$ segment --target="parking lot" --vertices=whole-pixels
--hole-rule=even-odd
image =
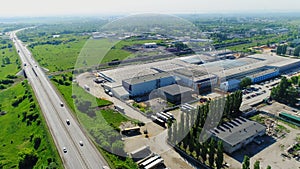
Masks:
[[[270,96],[271,91],[273,87],[277,85],[280,81],[280,78],[275,78],[264,82],[262,82],[258,84],[250,85],[252,86],[248,89],[246,89],[242,90],[243,94],[243,104],[255,105],[255,104],[260,102],[264,99]]]

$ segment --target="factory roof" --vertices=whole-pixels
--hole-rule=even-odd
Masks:
[[[275,68],[271,69],[265,69],[259,72],[253,73],[255,74],[248,75],[248,77],[253,78],[259,77],[267,74],[273,73],[279,70],[277,69],[273,69]]]
[[[296,63],[298,63],[300,67],[300,60],[298,59],[283,58],[285,59],[283,60],[282,60],[279,62],[275,62],[271,64],[271,65],[279,68],[289,64]]]
[[[107,70],[101,72],[115,81],[118,85],[122,85],[122,81],[125,79],[130,79],[134,77],[141,76],[163,72],[169,72],[171,74],[177,70],[182,69],[195,70],[199,71],[198,73],[194,73],[194,81],[198,81],[202,79],[213,78],[213,76],[225,77],[228,79],[234,78],[239,79],[248,75],[261,71],[263,67],[269,66],[279,68],[292,64],[300,63],[300,60],[264,54],[258,54],[244,57],[233,60],[222,60],[218,61],[210,62],[205,61],[204,63],[199,65],[191,64],[185,61],[185,59],[194,58],[200,57],[201,60],[206,60],[203,58],[211,58],[211,56],[202,56],[195,55],[160,61],[133,65],[121,66],[115,69]],[[199,72],[207,72],[207,75],[203,75]],[[199,77],[195,76],[199,74]]]
[[[160,73],[155,73],[141,76],[137,76],[132,78],[123,80],[125,82],[132,85],[135,84],[143,83],[144,82],[151,81],[164,78],[168,77],[172,77],[172,75],[166,72],[162,72]]]
[[[212,134],[225,142],[232,146],[234,146],[242,142],[247,139],[252,137],[258,133],[263,131],[267,128],[266,127],[256,122],[245,119],[245,118],[240,117],[228,122],[224,123],[218,127],[215,128],[209,131],[212,133]]]
[[[187,77],[197,77],[207,75],[208,73],[203,71],[194,69],[190,69],[182,68],[183,69],[179,69],[172,71],[176,74],[183,75]]]
[[[202,54],[198,54],[196,55],[187,56],[183,57],[177,58],[177,60],[180,60],[187,63],[192,64],[201,64],[206,62],[208,61],[212,61],[216,59],[212,57],[207,55]]]
[[[171,85],[159,88],[159,90],[163,91],[163,92],[173,96],[181,94],[188,92],[190,92],[193,90],[187,87],[181,86],[176,84],[172,84],[174,85]]]

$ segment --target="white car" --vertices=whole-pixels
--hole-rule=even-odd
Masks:
[[[66,121],[67,125],[70,125],[70,120],[68,118]]]
[[[66,153],[67,153],[67,151],[66,147],[63,147],[63,152]]]
[[[83,146],[83,142],[81,141],[79,141],[80,146]]]

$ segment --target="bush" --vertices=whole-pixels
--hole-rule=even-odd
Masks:
[[[26,169],[33,168],[37,162],[38,161],[38,157],[36,152],[35,152],[31,149],[27,149],[27,148],[25,149],[19,153],[19,168],[22,169]]]
[[[34,140],[34,148],[36,151],[39,147],[41,143],[41,138],[39,137],[35,137]]]
[[[66,86],[70,86],[72,84],[70,82],[66,81],[65,81],[64,85]]]
[[[10,79],[16,79],[18,77],[14,75],[7,75],[6,77]]]
[[[6,89],[6,87],[4,85],[0,85],[0,90]]]
[[[14,81],[9,79],[4,79],[6,80],[0,80],[0,84],[5,84],[5,85],[14,83]]]

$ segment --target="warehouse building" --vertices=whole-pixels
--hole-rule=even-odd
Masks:
[[[174,85],[171,85],[160,88],[159,89],[165,96],[168,102],[170,102],[174,104],[178,104],[186,102],[193,100],[192,95],[191,97],[192,93],[193,90],[187,87],[184,87],[176,84],[172,84]]]
[[[184,69],[179,69],[172,71],[172,73],[176,79],[178,84],[189,87],[195,89],[193,90],[199,94],[204,91],[205,91],[212,88],[210,87],[216,86],[218,79],[219,78],[215,75],[214,74],[210,74],[204,71],[191,68],[190,69],[186,69],[182,68]]]
[[[114,69],[103,71],[98,74],[109,82],[106,83],[107,88],[117,93],[113,94],[122,98],[127,98],[126,90],[130,96],[137,96],[146,94],[158,88],[173,84],[179,84],[179,85],[191,88],[198,94],[209,92],[209,90],[218,87],[226,91],[235,90],[238,86],[238,81],[246,77],[250,77],[254,83],[256,83],[279,75],[285,72],[296,68],[300,69],[300,60],[276,56],[261,54],[254,55],[248,56],[233,60],[229,59],[216,61],[217,60],[211,60],[211,56],[205,55],[195,55],[167,60],[142,64],[122,66]],[[120,88],[123,87],[125,91]]]
[[[249,77],[251,79],[252,83],[258,83],[264,81],[268,79],[270,79],[279,75],[279,70],[277,69],[265,69],[267,70],[263,70],[254,74],[252,74],[246,77]]]
[[[158,47],[156,43],[152,42],[154,43],[146,43],[142,46],[145,48],[157,48]]]
[[[232,153],[243,147],[244,147],[255,139],[256,137],[264,135],[266,131],[266,127],[256,122],[252,121],[249,120],[242,117],[240,117],[228,122],[224,123],[221,125],[209,131],[212,135],[212,137],[223,142],[224,150],[224,151],[228,153]]]
[[[175,83],[175,80],[173,76],[168,73],[162,72],[163,73],[158,73],[141,76],[134,77],[129,79],[126,79],[122,81],[122,84],[126,91],[128,91],[130,95],[131,96],[135,97],[136,96],[141,96],[149,93],[152,91],[161,87],[167,86]]]
[[[231,79],[227,81],[220,84],[220,89],[224,91],[229,91],[227,92],[233,91],[239,89],[240,85],[240,82],[242,81],[235,79]]]

